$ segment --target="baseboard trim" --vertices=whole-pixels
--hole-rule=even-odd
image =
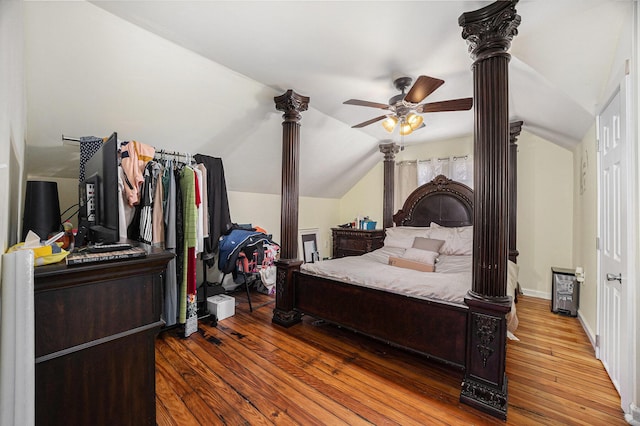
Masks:
[[[551,300],[551,293],[544,292],[535,290],[531,290],[523,288],[522,287],[522,292],[525,296],[529,296],[548,300]]]
[[[594,351],[597,351],[595,334],[588,325],[585,321],[582,314],[580,310],[578,310],[578,314],[577,316],[586,334],[589,339]]]
[[[640,426],[640,408],[634,404],[630,404],[630,413],[626,414],[625,415],[625,420],[631,425],[636,426]]]

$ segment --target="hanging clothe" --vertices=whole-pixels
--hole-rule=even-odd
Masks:
[[[184,276],[180,288],[180,299],[179,322],[185,324],[185,337],[197,330],[196,276],[195,262],[196,230],[197,216],[196,201],[195,174],[192,168],[184,166],[181,173],[180,180],[180,184],[183,196],[184,232],[184,255],[183,266]]]
[[[163,186],[162,177],[164,168],[160,163],[156,163],[156,167],[154,170],[155,188],[155,192],[153,196],[152,213],[152,245],[162,245],[165,241],[165,236],[164,215],[163,211],[164,207],[163,198]]]
[[[124,142],[121,146],[121,165],[125,173],[126,180],[129,182],[129,185],[125,185],[125,191],[129,205],[132,206],[139,204],[140,194],[140,189],[141,185],[144,181],[143,173],[147,163],[154,159],[155,148],[146,144],[135,141]]]
[[[132,222],[135,214],[135,209],[128,205],[124,188],[125,184],[124,172],[121,166],[118,166],[118,189],[119,195],[118,199],[119,211],[119,236],[120,240],[126,240],[128,237],[128,228]]]
[[[202,174],[203,178],[201,182],[202,202],[201,208],[202,212],[203,221],[202,226],[203,237],[206,238],[209,236],[209,216],[208,207],[209,209],[207,192],[208,188],[208,179],[207,170],[204,164],[200,163],[195,166]]]
[[[202,171],[196,167],[193,168],[195,174],[196,180],[196,201],[197,211],[196,234],[196,255],[202,252],[204,248],[204,241],[203,224],[204,220],[203,211],[203,194],[204,182],[206,179],[206,177],[203,178]]]
[[[79,138],[80,144],[80,155],[79,178],[80,183],[84,182],[85,178],[85,170],[86,162],[102,147],[104,140],[101,138],[94,136],[85,136]]]
[[[163,194],[162,198],[164,222],[165,226],[165,249],[175,254],[176,250],[176,184],[174,172],[174,165],[173,161],[167,161],[165,165],[162,176],[162,184]],[[165,275],[164,284],[164,308],[162,314],[162,318],[168,327],[176,324],[178,316],[178,286],[176,264],[176,258],[174,257],[168,262]]]
[[[197,162],[204,165],[207,171],[207,197],[209,221],[209,237],[205,239],[205,246],[202,255],[202,259],[206,262],[207,266],[211,267],[215,265],[214,255],[217,251],[220,237],[225,234],[231,229],[232,225],[229,208],[227,192],[222,159],[201,154],[196,154],[194,157]]]

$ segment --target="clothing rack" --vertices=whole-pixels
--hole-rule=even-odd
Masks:
[[[202,269],[203,281],[197,290],[198,308],[198,316],[201,317],[209,316],[206,299],[211,296],[225,293],[226,289],[222,285],[222,279],[220,283],[208,281],[206,262],[201,257],[202,265]],[[189,164],[195,164],[194,154],[182,152],[155,148],[154,160],[160,160],[167,156],[182,158],[185,160],[184,163]],[[66,136],[62,133],[62,139],[63,143],[71,145],[79,146],[82,138]]]
[[[71,137],[65,136],[63,133],[61,137],[62,138],[63,144],[73,145],[78,146],[80,143],[80,138]],[[67,143],[69,142],[75,142],[73,143]]]
[[[175,151],[170,151],[162,149],[156,149],[155,156],[154,154],[154,159],[162,159],[164,156],[183,157],[190,162],[194,161],[193,160],[193,155],[188,153],[181,152]]]

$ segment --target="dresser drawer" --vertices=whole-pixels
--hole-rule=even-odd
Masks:
[[[384,230],[362,230],[354,229],[332,228],[333,244],[333,257],[358,256],[377,249],[383,246],[384,240]]]

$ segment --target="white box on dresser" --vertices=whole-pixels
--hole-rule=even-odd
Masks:
[[[222,320],[231,316],[235,314],[235,298],[224,294],[219,294],[207,298],[208,311],[212,314],[216,316],[217,320]]]

